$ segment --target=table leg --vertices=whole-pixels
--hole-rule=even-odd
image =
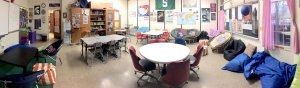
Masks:
[[[87,44],[85,44],[85,58],[87,65],[89,65],[88,61],[87,48]]]
[[[83,43],[84,44],[82,40],[81,41],[82,43],[81,42],[82,50],[81,48],[82,53],[81,51],[81,56],[83,56],[83,50],[84,46]]]

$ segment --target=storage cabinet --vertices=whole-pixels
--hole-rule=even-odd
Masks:
[[[79,41],[79,39],[85,36],[85,34],[89,33],[90,31],[91,33],[90,22],[90,16],[89,12],[90,14],[90,9],[88,8],[71,8],[71,28],[72,26],[71,33],[71,39],[72,43],[80,42]]]

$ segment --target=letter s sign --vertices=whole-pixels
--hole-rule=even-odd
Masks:
[[[164,4],[162,6],[164,7],[168,7],[168,0],[162,0],[162,4]]]

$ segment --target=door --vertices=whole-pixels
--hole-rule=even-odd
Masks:
[[[60,10],[56,10],[55,12],[54,10],[54,38],[59,39],[61,39],[61,21]]]
[[[54,13],[50,13],[50,15],[49,19],[50,25],[49,30],[50,28],[50,33],[53,33],[54,31]]]
[[[106,34],[109,35],[114,34],[114,10],[106,10],[106,26],[107,30],[106,28]]]

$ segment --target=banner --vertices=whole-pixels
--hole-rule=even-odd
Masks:
[[[156,9],[157,10],[171,10],[175,9],[175,0],[156,0],[156,7],[155,5]]]

